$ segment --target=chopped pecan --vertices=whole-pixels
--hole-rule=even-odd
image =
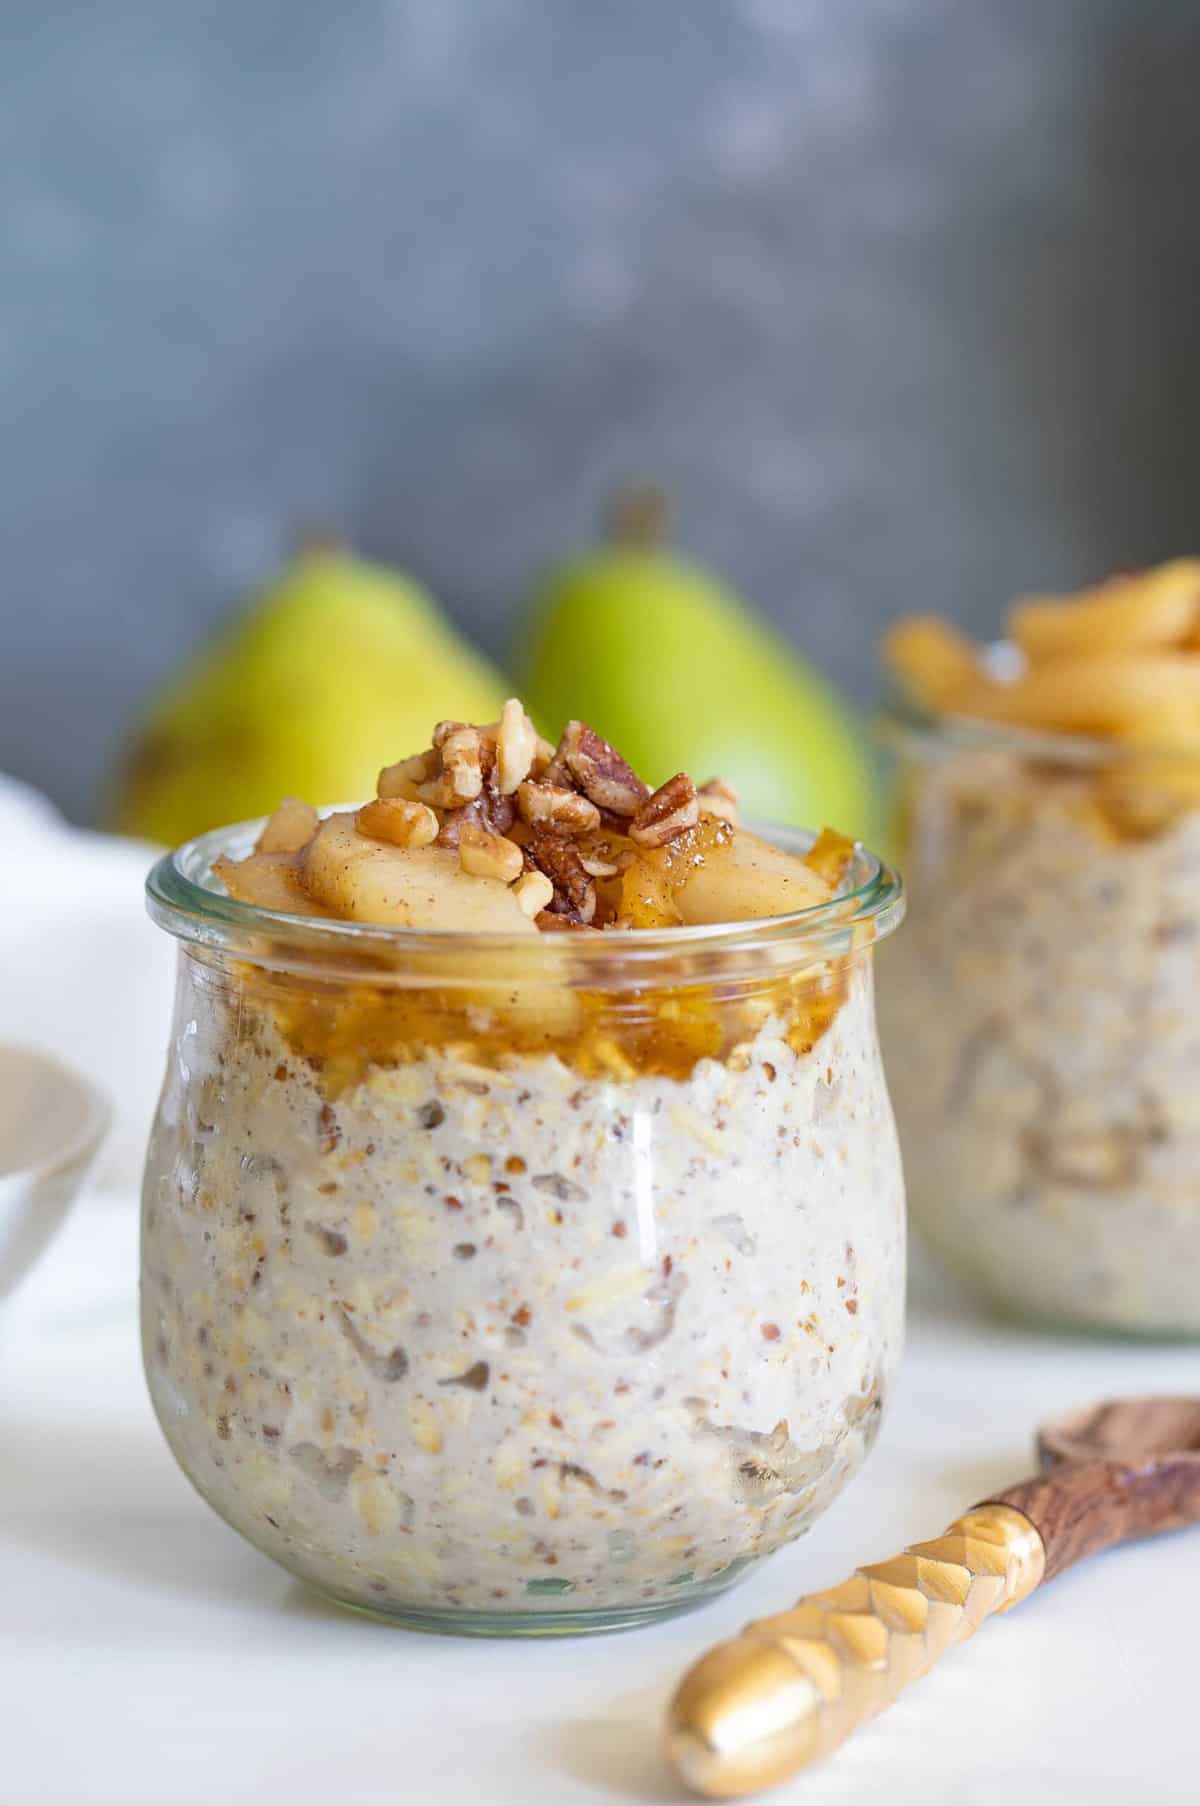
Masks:
[[[436,751],[426,750],[382,768],[377,783],[377,793],[380,798],[401,798],[412,801],[424,801],[419,792],[420,788],[435,776],[439,768],[439,759]]]
[[[630,838],[643,847],[662,847],[697,825],[700,808],[693,780],[685,773],[677,773],[645,801],[634,816],[629,828]]]
[[[481,793],[478,797],[445,815],[437,842],[439,846],[454,848],[458,846],[461,827],[466,822],[471,822],[493,834],[505,836],[513,825],[516,814],[512,799],[501,794],[496,784],[494,770],[485,774]]]
[[[622,821],[618,830],[602,829],[579,839],[578,847],[586,869],[593,876],[612,876],[624,871],[638,856],[628,837],[628,821]]]
[[[555,757],[555,747],[539,735],[537,739],[535,748],[531,763],[529,775],[535,778],[544,776]]]
[[[601,931],[570,915],[543,910],[534,918],[536,926],[543,932],[572,932],[598,935]]]
[[[484,775],[483,740],[479,729],[469,726],[453,727],[441,742],[442,779],[434,781],[443,792],[439,796],[421,798],[445,806],[461,805],[478,797],[482,792]],[[444,793],[448,784],[449,794]]]
[[[584,869],[578,850],[571,840],[563,835],[535,828],[528,849],[536,866],[552,881],[555,895],[551,911],[568,915],[585,924],[592,922],[596,906],[595,884]]]
[[[499,730],[499,723],[473,724],[448,719],[437,722],[431,738],[433,750],[439,751],[451,734],[467,729],[479,735],[485,771],[494,760]]]
[[[461,824],[459,832],[459,857],[462,870],[473,875],[494,878],[506,884],[511,883],[521,875],[523,867],[522,851],[512,841],[491,832],[474,822],[466,821]]]
[[[599,826],[600,814],[596,805],[574,790],[541,780],[525,780],[517,788],[517,807],[524,820],[532,826],[549,826],[568,835],[584,834]]]
[[[553,899],[554,887],[549,877],[539,870],[526,870],[513,886],[513,893],[524,913],[532,919],[544,911]]]
[[[417,848],[429,845],[436,839],[439,832],[438,818],[427,805],[401,798],[378,798],[360,808],[356,816],[356,827],[361,834],[407,848]]]
[[[584,722],[572,721],[567,724],[547,776],[552,781],[560,781],[552,775],[559,769],[565,770],[589,799],[599,807],[621,817],[633,816],[649,794],[649,789],[613,747]]]
[[[498,786],[502,794],[511,795],[528,776],[538,748],[539,738],[519,699],[511,698],[503,706],[499,726],[496,747],[498,766]]]
[[[605,879],[617,876],[622,868],[613,861],[581,847],[580,855],[584,870],[592,878]]]

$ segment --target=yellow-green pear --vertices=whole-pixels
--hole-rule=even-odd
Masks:
[[[818,827],[829,822],[848,834],[869,839],[876,829],[875,773],[864,728],[827,679],[710,573],[661,546],[658,536],[662,509],[652,492],[618,498],[613,538],[549,574],[534,599],[520,654],[521,694],[545,730],[567,717],[583,718],[621,751],[645,779],[657,785],[682,768],[700,782],[716,773],[735,782],[745,816]]]
[[[204,652],[184,668],[148,709],[135,735],[116,789],[112,823],[121,831],[170,844],[230,821],[263,815],[289,794],[324,804],[372,796],[380,766],[428,745],[431,728],[442,717],[484,722],[496,719],[507,691],[503,679],[461,638],[421,587],[405,575],[324,545],[304,548],[290,567]]]

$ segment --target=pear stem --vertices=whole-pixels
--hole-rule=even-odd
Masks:
[[[294,554],[299,557],[336,554],[348,550],[348,541],[341,529],[330,520],[311,515],[298,520],[293,527],[291,536]]]
[[[627,484],[617,490],[608,503],[605,519],[607,539],[624,549],[653,550],[665,541],[670,515],[670,500],[664,489],[656,484]]]

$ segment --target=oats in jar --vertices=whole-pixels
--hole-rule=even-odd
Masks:
[[[151,910],[184,944],[175,1043],[145,1178],[143,1336],[151,1392],[169,1443],[206,1499],[260,1548],[335,1598],[412,1624],[506,1632],[632,1624],[710,1593],[806,1528],[857,1468],[873,1440],[902,1341],[904,1234],[902,1181],[873,1018],[871,945],[900,920],[899,882],[863,849],[830,833],[785,849],[733,823],[730,788],[679,774],[655,792],[586,724],[573,721],[550,749],[514,700],[496,727],[440,723],[429,750],[383,770],[377,798],[355,811],[269,822],[255,847],[235,831],[209,872],[186,847],[151,877]]]

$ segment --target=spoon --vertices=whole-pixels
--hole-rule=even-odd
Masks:
[[[0,1299],[15,1286],[45,1248],[83,1184],[108,1127],[110,1111],[107,1101],[89,1081],[53,1058],[29,1048],[0,1043]]]
[[[991,1613],[1010,1609],[1078,1560],[1130,1539],[1200,1521],[1200,1399],[1161,1397],[1107,1402],[1042,1427],[1036,1441],[1041,1473],[972,1508],[935,1541],[912,1545],[897,1557],[862,1568],[841,1586],[803,1598],[792,1610],[753,1622],[738,1636],[709,1651],[686,1673],[669,1706],[666,1750],[677,1771],[695,1791],[709,1798],[738,1798],[774,1785],[827,1754],[928,1670],[947,1648],[968,1638]]]

